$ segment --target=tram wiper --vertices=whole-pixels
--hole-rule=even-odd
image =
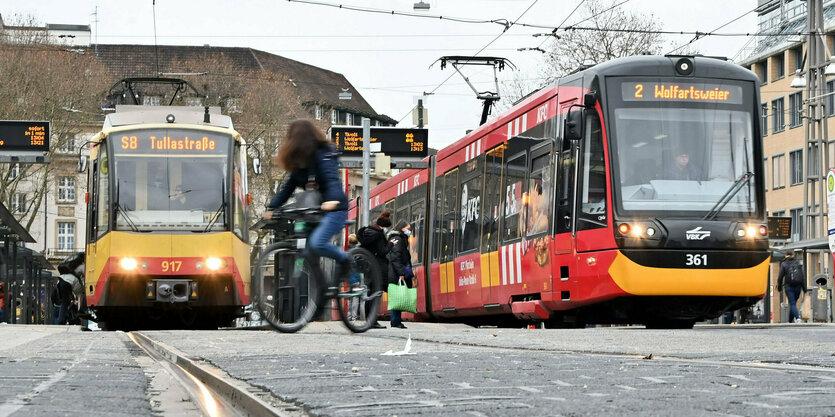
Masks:
[[[737,179],[732,186],[717,202],[703,218],[703,220],[713,220],[726,206],[735,195],[753,178],[754,174],[750,172],[746,172]]]
[[[130,227],[132,231],[137,232],[141,232],[138,228],[127,213],[127,210],[122,207],[119,202],[119,191],[120,185],[117,180],[116,191],[116,197],[114,202],[114,206],[116,209],[117,213],[121,214],[125,219],[127,223]]]
[[[220,206],[216,211],[206,229],[203,230],[204,233],[209,231],[214,224],[215,224],[222,213],[225,215],[225,208],[227,203],[226,199],[225,182],[224,180],[222,183],[222,202]]]

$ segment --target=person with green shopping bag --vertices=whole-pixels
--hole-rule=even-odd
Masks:
[[[402,322],[401,311],[407,311],[415,312],[416,298],[416,288],[417,284],[411,269],[411,260],[408,239],[411,234],[411,224],[401,219],[388,234],[388,251],[386,256],[389,263],[388,274],[388,299],[391,318],[391,328],[406,329]]]

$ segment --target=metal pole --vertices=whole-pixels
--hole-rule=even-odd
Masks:
[[[362,203],[362,207],[370,207],[370,145],[371,141],[370,122],[370,118],[363,118],[362,122],[363,126],[363,172]],[[369,223],[369,210],[363,209],[361,225],[366,227]]]
[[[12,299],[13,301],[12,292],[12,283],[10,279],[8,266],[10,261],[9,250],[9,240],[7,235],[4,239],[3,256],[3,262],[2,269],[4,284],[4,322],[11,324]]]
[[[424,117],[423,112],[424,108],[423,105],[423,101],[422,99],[418,99],[417,110],[418,108],[418,128],[423,128],[424,124]]]
[[[15,290],[13,296],[12,303],[13,305],[12,324],[17,324],[17,310],[16,299],[20,292],[20,286],[17,277],[17,265],[18,261],[17,254],[17,247],[16,236],[12,235],[11,237],[12,263],[11,261],[12,273],[12,280],[14,283]]]

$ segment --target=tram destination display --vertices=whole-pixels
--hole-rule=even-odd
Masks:
[[[678,102],[702,102],[736,104],[742,104],[743,90],[741,86],[736,85],[712,83],[695,83],[646,81],[648,82],[623,82],[622,87],[623,101],[640,101],[655,102],[659,101]]]
[[[791,237],[792,221],[792,217],[767,217],[768,238],[773,239],[788,239]]]
[[[0,151],[28,151],[45,152],[49,150],[49,142],[50,122],[46,121],[0,121]]]
[[[428,129],[384,128],[371,128],[371,134],[370,143],[381,143],[381,152],[394,158],[425,158],[428,154]],[[363,138],[362,127],[345,127],[333,126],[331,130],[331,138],[343,156],[362,156]]]

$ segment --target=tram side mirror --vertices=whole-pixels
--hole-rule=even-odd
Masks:
[[[252,163],[253,172],[257,175],[259,175],[262,173],[262,169],[261,165],[260,158],[253,158]]]
[[[584,109],[577,107],[572,107],[569,111],[565,120],[564,131],[564,138],[570,140],[580,140],[583,136],[583,129]]]
[[[89,160],[89,157],[85,155],[81,155],[83,156],[80,156],[77,165],[77,172],[81,173],[86,172]]]

